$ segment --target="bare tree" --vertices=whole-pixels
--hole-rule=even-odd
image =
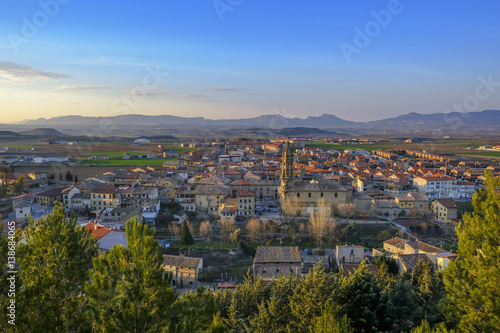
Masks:
[[[336,221],[331,217],[331,210],[325,204],[320,202],[317,208],[311,210],[310,215],[308,228],[310,233],[314,240],[317,246],[321,247],[324,239],[329,237],[335,230]]]
[[[355,204],[353,203],[344,203],[338,205],[337,209],[339,213],[339,215],[348,219],[355,214]]]
[[[200,229],[200,234],[204,236],[206,241],[210,241],[210,236],[213,232],[212,224],[208,221],[203,221],[205,222],[202,222],[199,229]]]
[[[229,239],[229,234],[234,230],[235,226],[235,219],[233,218],[229,218],[227,219],[221,219],[219,223],[221,229],[222,235],[223,240],[227,242]]]
[[[7,194],[8,185],[9,185],[10,176],[12,172],[10,168],[6,166],[2,166],[1,168],[0,166],[0,180],[2,188],[2,193],[3,195]]]
[[[262,224],[258,219],[252,218],[247,223],[245,227],[249,237],[252,242],[256,242],[259,236],[263,229]]]
[[[181,229],[179,225],[174,222],[173,222],[169,224],[169,230],[173,235],[178,236],[180,235]]]

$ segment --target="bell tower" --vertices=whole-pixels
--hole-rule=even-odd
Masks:
[[[282,161],[281,184],[281,188],[284,189],[289,185],[293,184],[294,180],[293,165],[293,154],[290,148],[290,145],[288,137],[286,141],[285,147],[282,154]]]

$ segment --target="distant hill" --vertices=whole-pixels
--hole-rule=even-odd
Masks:
[[[207,119],[203,117],[195,117],[191,118],[168,115],[149,116],[135,114],[107,117],[64,116],[47,119],[41,118],[34,120],[28,120],[15,124],[0,124],[1,129],[9,130],[14,129],[24,135],[45,136],[65,136],[60,131],[73,133],[77,135],[89,135],[81,133],[89,133],[102,136],[122,136],[125,131],[130,136],[156,135],[189,136],[209,136],[218,135],[223,136],[251,134],[258,135],[278,135],[285,133],[292,135],[303,135],[307,134],[318,135],[336,135],[331,133],[351,133],[362,134],[377,133],[409,135],[421,135],[461,134],[465,132],[476,135],[489,135],[498,133],[500,129],[500,110],[486,110],[485,111],[460,113],[456,112],[427,114],[411,113],[391,118],[366,122],[357,122],[344,120],[332,114],[324,114],[320,116],[310,116],[304,119],[298,118],[287,118],[279,114],[263,115],[257,117],[241,119]]]
[[[469,131],[473,130],[485,131],[500,130],[500,110],[484,110],[486,111],[476,112],[459,113],[459,112],[425,114],[415,113],[411,113],[392,118],[375,121],[367,122],[366,125],[373,128],[397,129],[428,130],[438,130],[447,132],[464,130]]]
[[[24,135],[36,136],[55,137],[62,137],[66,136],[66,135],[52,128],[36,128],[31,130],[19,132],[19,134]]]

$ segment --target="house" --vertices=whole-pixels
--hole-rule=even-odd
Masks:
[[[179,203],[182,207],[184,211],[194,211],[196,206],[195,201],[196,196],[196,192],[195,190],[185,189],[186,190],[181,189],[175,191],[175,196],[174,201]]]
[[[177,256],[171,255],[163,255],[164,259],[162,265],[163,269],[167,272],[172,274],[172,286],[181,288],[185,286],[183,285],[190,286],[192,285],[195,286],[198,284],[199,277],[203,269],[203,258],[187,257],[181,255]]]
[[[271,281],[277,278],[279,274],[289,275],[288,274],[296,275],[300,274],[302,267],[302,259],[299,250],[297,246],[285,246],[281,247],[277,246],[258,246],[253,263],[253,268],[254,274],[261,276],[264,281]]]
[[[219,210],[220,201],[228,196],[230,191],[230,187],[221,185],[205,185],[197,187],[195,194],[195,200],[196,208],[199,209],[206,210],[210,214],[214,215],[218,214]]]
[[[233,198],[229,198],[221,200],[221,203],[219,207],[219,214],[221,221],[222,224],[229,223],[236,220],[238,210],[237,207],[237,199]]]
[[[255,214],[255,208],[256,204],[255,197],[255,193],[252,192],[247,190],[239,190],[236,194],[236,198],[238,206],[238,215],[248,216],[247,217]]]
[[[419,262],[428,263],[430,263],[433,267],[434,265],[430,259],[426,254],[401,254],[396,256],[396,261],[397,261],[400,273],[412,272]]]
[[[448,267],[449,262],[453,260],[457,260],[459,257],[459,255],[454,253],[444,252],[445,253],[438,254],[436,257],[436,265],[437,269],[441,272],[446,268]]]
[[[63,187],[58,187],[60,188],[55,188],[46,190],[38,193],[35,196],[35,202],[41,205],[51,205],[55,202],[63,202],[63,191],[66,189]]]
[[[34,200],[33,196],[30,194],[26,194],[13,198],[12,202],[15,214],[15,219],[23,221],[27,221],[29,216],[31,215],[33,202]]]
[[[120,230],[116,228],[113,228],[103,236],[97,241],[98,247],[98,255],[105,255],[109,250],[113,248],[114,245],[121,245],[128,249],[128,244],[126,239],[126,235],[125,231]]]
[[[349,245],[336,245],[336,259],[337,267],[341,268],[344,263],[355,263],[359,264],[364,258],[364,247],[357,245]]]
[[[435,219],[444,222],[450,223],[457,219],[457,207],[454,199],[450,198],[443,198],[437,199],[432,200],[431,205],[432,212]]]
[[[436,264],[436,257],[440,254],[446,252],[446,251],[442,249],[417,240],[413,241],[403,239],[398,237],[395,237],[390,239],[383,242],[383,247],[382,251],[377,251],[381,253],[374,252],[374,256],[377,256],[385,252],[385,253],[394,258],[400,255],[413,254],[425,254],[430,261],[434,264]]]
[[[91,209],[96,210],[100,210],[114,207],[120,205],[115,198],[116,192],[116,188],[113,186],[106,186],[102,187],[96,188],[91,191]]]
[[[415,177],[413,180],[414,187],[421,193],[425,194],[429,199],[442,198],[449,198],[453,190],[457,183],[457,179],[453,177],[441,177],[429,176],[431,177],[424,176],[419,177]]]
[[[140,207],[146,204],[155,199],[158,199],[158,188],[151,186],[140,186],[142,187],[138,187],[133,190],[132,195],[133,203],[134,207]]]

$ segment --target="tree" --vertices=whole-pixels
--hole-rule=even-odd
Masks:
[[[83,227],[77,225],[75,215],[67,220],[62,205],[56,203],[51,214],[37,221],[29,216],[29,225],[25,230],[26,244],[20,244],[17,252],[19,266],[22,273],[20,279],[22,286],[19,290],[19,307],[24,310],[19,312],[19,320],[15,322],[20,325],[20,331],[27,332],[60,332],[84,330],[88,321],[88,303],[82,295],[84,291],[83,287],[88,279],[88,271],[91,266],[91,259],[97,255],[96,241],[93,236],[89,236]]]
[[[63,177],[62,178],[62,173],[60,172],[59,176],[59,180],[62,181]]]
[[[1,168],[0,166],[0,180],[2,188],[2,193],[3,195],[7,194],[7,191],[10,179],[12,172],[10,168],[6,166],[2,166]]]
[[[168,227],[171,234],[176,235],[174,236],[179,236],[181,232],[181,229],[177,223],[173,222],[171,222]]]
[[[183,222],[182,221],[181,232],[181,238],[180,242],[181,244],[186,246],[186,248],[189,248],[189,245],[191,245],[195,243],[194,239],[191,233],[190,229],[188,225],[188,222],[185,218]]]
[[[24,176],[20,176],[16,183],[14,185],[14,190],[17,195],[24,193],[26,186],[26,182]]]
[[[360,238],[360,230],[356,223],[355,222],[351,222],[350,224],[343,228],[342,227],[341,233],[341,237],[342,241],[354,244],[359,242]]]
[[[229,241],[229,234],[234,230],[235,226],[235,219],[233,218],[229,218],[227,219],[221,219],[219,223],[222,235],[222,240],[226,241],[225,242]]]
[[[310,215],[308,228],[310,233],[314,240],[317,246],[321,247],[324,238],[332,232],[334,228],[335,222],[331,215],[330,211],[327,206],[323,203],[319,203],[317,209],[313,209],[310,211]]]
[[[90,273],[90,280],[85,285],[85,290],[94,314],[96,330],[104,332],[156,332],[163,331],[169,326],[171,314],[169,312],[176,298],[171,286],[171,276],[162,270],[163,250],[159,243],[155,240],[153,232],[145,225],[139,224],[135,218],[126,222],[125,233],[126,231],[127,249],[122,245],[116,245],[109,251],[105,257],[98,257],[93,259],[93,269]]]
[[[353,328],[351,328],[351,321],[346,314],[342,317],[340,314],[340,310],[338,306],[334,304],[330,299],[326,304],[322,312],[321,316],[316,318],[314,330],[315,333],[353,333],[355,332]]]
[[[249,237],[252,242],[256,242],[263,228],[261,222],[257,219],[253,218],[249,220],[245,226],[246,231],[247,230]]]
[[[318,264],[307,274],[305,278],[301,279],[290,298],[289,306],[291,310],[290,327],[290,331],[309,332],[315,323],[316,317],[322,316],[322,312],[329,298],[331,298],[333,290],[339,287],[332,275],[325,273],[321,264]]]
[[[73,181],[73,176],[70,171],[71,170],[68,170],[65,176],[66,180],[69,181]]]
[[[239,229],[236,229],[235,231],[230,234],[230,241],[234,243],[238,241],[240,238],[241,233],[241,229],[237,228]]]
[[[379,269],[384,262],[387,266],[388,272],[389,273],[393,275],[397,275],[399,272],[399,268],[397,263],[394,259],[387,257],[385,253],[375,259],[375,263]]]
[[[465,213],[462,221],[456,228],[458,239],[458,249],[461,259],[450,262],[443,275],[448,297],[458,310],[461,315],[460,328],[466,331],[478,331],[491,332],[500,331],[500,289],[498,288],[500,279],[500,193],[500,178],[496,178],[488,171],[486,175],[485,189],[481,189],[474,193],[473,200],[474,214]]]
[[[76,174],[74,177],[74,182],[77,183],[78,183],[78,177]]]
[[[349,218],[355,214],[355,204],[353,203],[342,203],[338,205],[337,210],[340,215],[341,216],[347,218],[349,221]]]
[[[206,240],[206,241],[210,241],[210,236],[213,232],[212,224],[208,221],[205,221],[201,223],[199,230],[200,230],[200,234],[204,236]]]
[[[392,234],[387,230],[383,230],[376,236],[378,240],[383,241],[387,240],[388,239],[392,238]]]
[[[387,300],[382,297],[382,291],[378,283],[373,274],[368,271],[366,263],[363,260],[356,271],[349,278],[343,277],[341,281],[341,287],[335,289],[333,298],[336,304],[340,306],[341,310],[341,315],[346,314],[350,318],[352,327],[358,332],[369,332],[386,331],[392,326],[388,314]]]

